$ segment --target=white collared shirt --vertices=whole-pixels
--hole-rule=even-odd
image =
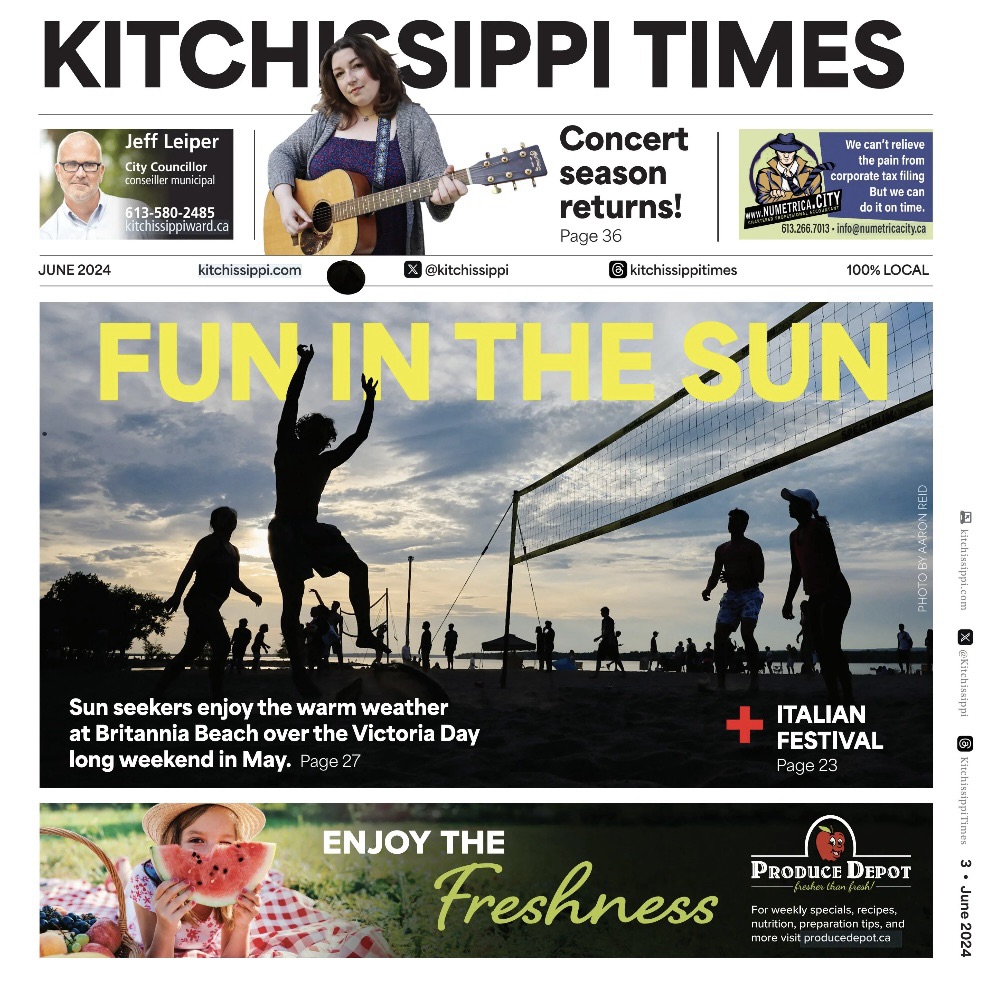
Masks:
[[[796,192],[801,191],[801,186],[797,179],[799,171],[798,161],[796,157],[788,167],[784,167],[778,159],[777,169],[782,178],[782,186],[785,191]]]
[[[128,220],[126,213],[127,208],[147,208],[145,204],[135,199],[129,199],[110,195],[100,190],[99,203],[87,222],[80,218],[63,202],[56,211],[40,228],[40,239],[45,240],[99,240],[144,239],[149,237],[146,231],[127,231],[128,221],[140,220],[141,215],[134,215]]]

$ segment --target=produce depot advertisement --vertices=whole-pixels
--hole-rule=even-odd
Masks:
[[[256,805],[266,821],[244,862],[232,869],[198,864],[191,848],[157,843],[159,814],[181,822],[183,805],[42,805],[42,821],[98,833],[129,877],[130,911],[126,930],[117,935],[108,926],[119,905],[117,893],[102,883],[87,890],[71,877],[93,877],[94,855],[62,837],[48,833],[42,844],[43,891],[42,944],[90,947],[92,933],[113,945],[149,944],[147,898],[155,879],[187,878],[190,901],[206,915],[192,927],[187,920],[178,930],[198,935],[182,956],[213,956],[229,938],[215,922],[219,902],[261,881],[250,912],[249,957],[359,956],[416,958],[693,957],[705,958],[928,957],[932,952],[931,807],[917,804],[905,812],[886,805],[791,804],[782,815],[768,805],[694,804],[551,805],[527,804],[332,804]],[[95,925],[52,922],[56,906],[86,905]],[[233,804],[192,818],[192,829],[247,807]]]
[[[40,879],[39,950],[42,960],[399,958],[414,978],[470,970],[492,978],[502,958],[564,960],[562,970],[588,978],[600,959],[635,977],[709,957],[770,977],[872,974],[872,958],[891,958],[901,979],[973,968],[979,851],[974,808],[977,471],[975,240],[972,184],[979,135],[953,94],[976,92],[969,29],[952,33],[917,3],[863,3],[810,12],[696,2],[687,12],[623,3],[583,10],[551,0],[526,11],[439,11],[390,2],[344,12],[201,4],[145,15],[109,0],[93,11],[58,2],[23,14],[13,55],[19,157],[38,158],[38,181],[12,195],[12,222],[39,250],[18,246],[8,381],[13,575],[6,638],[20,716],[7,745],[29,748],[12,781],[17,838],[40,846],[16,850],[16,872]],[[26,930],[14,959],[35,969]]]

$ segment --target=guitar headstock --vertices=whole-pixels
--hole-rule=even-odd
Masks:
[[[469,168],[470,182],[477,186],[488,186],[499,192],[501,184],[529,180],[534,184],[536,179],[547,174],[546,165],[538,146],[526,146],[521,142],[520,149],[512,151],[503,150],[498,154],[487,153],[485,158]]]

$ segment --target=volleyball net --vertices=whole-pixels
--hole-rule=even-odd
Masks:
[[[925,303],[812,303],[801,307],[767,332],[766,375],[777,385],[786,381],[792,372],[792,324],[810,324],[808,385],[799,398],[772,402],[754,392],[748,367],[749,345],[730,356],[743,372],[739,389],[729,398],[715,402],[700,401],[683,388],[611,435],[515,494],[515,529],[519,533],[511,543],[511,565],[609,533],[715,493],[847,441],[919,411],[932,405],[932,306]],[[840,323],[860,353],[868,351],[871,323],[887,323],[887,399],[873,402],[841,365],[841,397],[829,401],[821,397],[823,323]],[[715,382],[720,373],[711,370],[699,378],[704,383]]]

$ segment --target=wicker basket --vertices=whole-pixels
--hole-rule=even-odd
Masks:
[[[119,958],[137,958],[142,956],[140,945],[127,931],[126,901],[124,885],[114,865],[103,851],[96,844],[85,837],[69,830],[47,827],[41,827],[40,835],[56,836],[63,837],[84,844],[93,852],[108,871],[114,884],[119,907],[118,923],[121,934],[121,945],[116,955]]]

